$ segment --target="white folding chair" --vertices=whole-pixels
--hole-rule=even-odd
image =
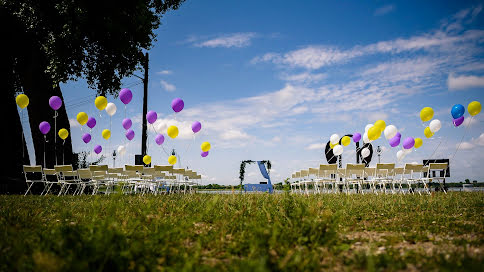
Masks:
[[[347,164],[344,176],[346,187],[346,192],[349,193],[350,186],[353,185],[354,192],[358,192],[362,193],[362,182],[364,178],[365,164]]]
[[[44,191],[46,187],[47,187],[45,181],[46,183],[45,177],[42,170],[42,166],[39,165],[35,166],[31,166],[23,165],[23,170],[26,182],[28,187],[24,195],[24,196],[27,195],[35,183],[43,183],[44,185]]]
[[[78,189],[80,189],[80,185],[78,176],[77,171],[74,171],[72,165],[56,165],[58,166],[54,166],[59,183],[61,184],[61,188],[58,195],[67,194],[69,190],[71,185],[75,185],[77,187],[76,188],[73,194],[76,194]]]
[[[318,188],[320,183],[323,185],[323,192],[328,192],[330,188],[326,188],[326,185],[330,186],[333,191],[335,190],[334,185],[335,187],[337,172],[337,164],[320,164],[318,174],[318,178],[317,180]]]

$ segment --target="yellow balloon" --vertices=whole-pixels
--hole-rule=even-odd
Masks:
[[[420,138],[415,138],[415,140],[414,147],[417,148],[421,147],[423,143],[423,140]]]
[[[27,95],[23,94],[19,94],[16,98],[16,103],[19,107],[23,109],[28,106],[29,102],[29,99]]]
[[[102,137],[107,140],[110,138],[111,134],[110,130],[108,129],[104,129],[102,132]]]
[[[147,155],[146,154],[143,158],[143,161],[145,165],[149,165],[151,162],[151,156]]]
[[[472,102],[468,104],[468,111],[471,116],[475,116],[475,115],[479,114],[482,108],[480,102],[476,101],[472,101]]]
[[[178,136],[179,132],[178,128],[175,126],[170,126],[169,128],[168,126],[167,133],[170,138],[176,138]]]
[[[379,120],[375,122],[374,125],[374,126],[378,127],[382,132],[385,129],[386,125],[385,121],[383,120]],[[381,132],[380,133],[381,135]]]
[[[209,142],[203,142],[201,145],[201,147],[202,151],[206,152],[210,150],[211,146]]]
[[[334,144],[333,145],[330,141],[330,147],[332,150],[334,146],[338,145],[338,143]]]
[[[59,137],[63,140],[65,140],[69,135],[69,133],[67,129],[63,128],[59,130],[58,133]]]
[[[103,96],[98,96],[95,100],[95,105],[98,110],[104,110],[106,108],[107,104],[108,103],[106,98]]]
[[[434,134],[430,129],[429,127],[426,127],[424,131],[424,133],[427,138],[431,138]]]
[[[176,156],[172,155],[168,158],[168,162],[170,165],[174,165],[177,161],[177,160]]]
[[[344,146],[348,146],[351,142],[351,140],[349,136],[344,136],[341,141],[342,145]]]
[[[380,137],[382,130],[378,127],[375,125],[368,130],[368,136],[369,140],[373,140],[372,141],[376,140]]]
[[[422,122],[426,122],[431,120],[433,118],[434,114],[434,112],[432,108],[430,107],[424,107],[420,112],[420,117],[422,121]]]
[[[78,120],[79,124],[84,125],[87,123],[88,119],[88,115],[84,112],[79,112],[77,116],[77,122]]]

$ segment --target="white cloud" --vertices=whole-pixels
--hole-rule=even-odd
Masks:
[[[484,133],[483,133],[476,139],[475,139],[474,143],[480,146],[484,146]]]
[[[69,118],[69,123],[71,128],[77,127],[81,127],[81,126],[77,120],[73,118],[71,118],[70,120]]]
[[[324,143],[313,143],[315,144],[311,144],[305,148],[308,150],[321,150],[325,149],[326,144]]]
[[[294,74],[288,74],[281,76],[281,80],[282,79],[286,81],[290,81],[300,83],[308,83],[319,82],[327,77],[327,75],[323,73],[318,73],[302,72],[304,73]]]
[[[484,76],[454,76],[453,74],[449,74],[448,78],[447,83],[449,90],[464,90],[473,88],[477,88],[484,87]]]
[[[474,148],[474,144],[473,144],[469,142],[463,142],[460,144],[460,148],[458,143],[456,146],[456,148],[459,147],[459,149],[463,150],[467,150],[472,149]]]
[[[280,136],[275,136],[270,140],[273,142],[278,143],[276,142],[281,142],[281,140],[282,140]]]
[[[169,92],[172,92],[176,90],[176,86],[165,81],[166,80],[161,80],[160,83],[165,90]]]
[[[162,75],[167,75],[172,74],[172,71],[170,70],[162,70],[158,72],[157,73],[157,74]]]
[[[219,37],[196,43],[195,46],[200,47],[212,47],[210,48],[221,47],[227,48],[236,47],[246,47],[250,45],[252,39],[256,37],[256,33],[249,32],[247,33],[236,33],[223,35]]]
[[[248,134],[239,130],[234,129],[230,129],[222,133],[220,136],[223,140],[240,140],[249,139],[250,137]]]
[[[395,10],[395,5],[391,4],[387,5],[385,5],[375,10],[374,15],[375,16],[381,16],[389,13]]]

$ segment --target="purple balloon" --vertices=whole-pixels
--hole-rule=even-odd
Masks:
[[[62,105],[62,101],[60,97],[56,96],[52,96],[49,100],[49,104],[52,109],[54,110],[58,110]]]
[[[401,137],[401,133],[399,132],[398,131],[394,137],[402,138]],[[393,138],[392,137],[392,139],[393,139]]]
[[[45,121],[44,121],[39,124],[39,129],[41,133],[45,135],[50,131],[51,127],[49,123]]]
[[[82,139],[86,144],[90,142],[91,140],[91,135],[89,133],[85,133],[82,137]]]
[[[102,147],[100,145],[96,145],[94,148],[94,152],[97,154],[101,153],[102,151]]]
[[[397,133],[397,135],[390,139],[389,142],[389,143],[391,147],[395,147],[399,145],[401,140],[401,134]]]
[[[163,144],[164,140],[164,136],[162,134],[158,134],[155,139],[155,142],[159,145]]]
[[[157,119],[157,113],[154,111],[149,111],[146,116],[147,121],[151,124],[153,124]]]
[[[122,89],[119,94],[120,99],[126,106],[132,99],[132,94],[131,90],[127,89]]]
[[[199,132],[201,129],[201,123],[198,121],[196,121],[192,123],[192,131],[195,133]]]
[[[461,117],[454,119],[453,122],[454,126],[457,127],[461,125],[464,121],[464,116],[461,116]]]
[[[356,133],[352,135],[354,136],[352,137],[354,142],[358,142],[360,141],[362,136],[361,135],[360,133]]]
[[[125,135],[127,139],[131,141],[134,137],[135,135],[134,131],[130,129],[126,131]]]
[[[131,128],[132,124],[132,123],[131,119],[127,118],[125,118],[122,122],[122,124],[123,128],[127,130]]]
[[[175,98],[171,103],[171,105],[172,109],[176,112],[181,112],[179,111],[183,110],[184,106],[184,102],[183,100],[179,98]]]
[[[201,156],[203,157],[207,157],[209,153],[209,151],[205,151],[207,152],[201,152]]]
[[[96,119],[93,117],[89,117],[87,123],[86,123],[88,127],[92,129],[93,128],[95,127],[97,122],[96,123]]]
[[[414,138],[410,137],[407,137],[403,142],[403,148],[406,149],[410,149],[414,146],[415,142]]]

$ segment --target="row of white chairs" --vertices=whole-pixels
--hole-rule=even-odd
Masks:
[[[123,194],[150,193],[157,194],[164,193],[173,193],[178,192],[189,193],[195,191],[194,186],[198,185],[201,180],[201,175],[191,169],[175,168],[171,165],[156,165],[153,167],[145,167],[142,165],[125,165],[125,168],[110,168],[106,165],[90,165],[89,168],[83,169],[73,170],[72,165],[60,165],[54,166],[54,169],[47,169],[37,165],[33,166],[23,165],[25,180],[28,187],[24,195],[26,195],[30,192],[33,185],[40,183],[45,185],[41,195],[46,195],[50,193],[54,184],[60,187],[58,195],[64,195],[69,193],[71,188],[75,188],[72,195],[82,195],[88,187],[93,195],[99,193],[109,194],[114,192],[118,186]]]
[[[421,195],[421,191],[430,194],[430,190],[429,183],[434,182],[439,184],[442,191],[447,192],[443,186],[448,166],[448,163],[430,163],[429,165],[417,164],[405,164],[404,167],[397,167],[392,163],[380,163],[373,167],[365,167],[365,164],[347,164],[345,168],[338,168],[336,164],[322,164],[317,168],[310,168],[301,170],[292,174],[290,186],[292,192],[303,193],[309,194],[311,192],[317,193],[336,192],[342,191],[348,193],[352,191],[359,193],[371,192],[376,194],[381,193],[413,193],[417,192]],[[436,172],[442,173],[440,175],[431,175]],[[404,190],[403,185],[409,189]],[[417,189],[422,186],[422,190]]]

